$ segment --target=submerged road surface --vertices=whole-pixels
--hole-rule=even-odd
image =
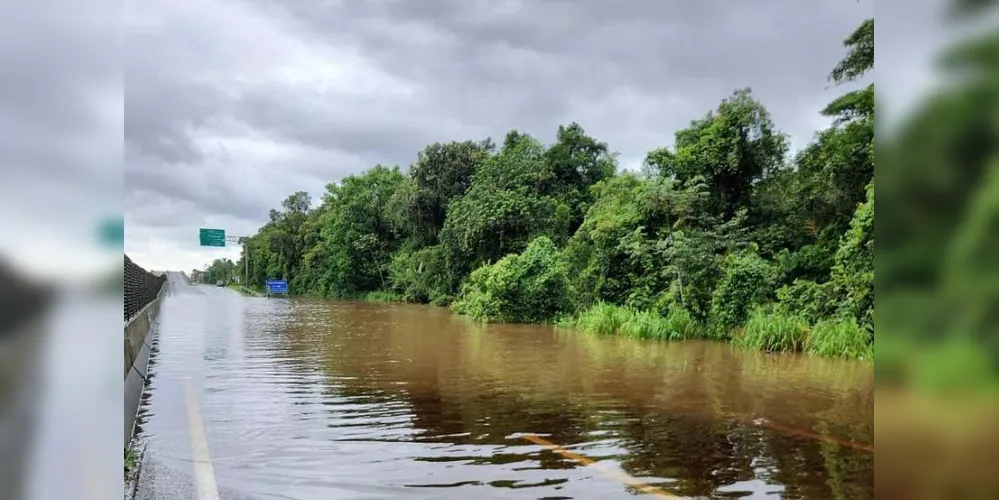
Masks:
[[[188,285],[180,275],[171,274],[169,294],[163,304],[148,392],[140,412],[141,440],[145,447],[137,499],[235,499],[514,498],[523,499],[708,497],[870,498],[874,487],[872,366],[854,362],[741,352],[726,345],[699,342],[667,343],[598,337],[541,326],[474,325],[444,309],[421,306],[246,297],[221,287]]]

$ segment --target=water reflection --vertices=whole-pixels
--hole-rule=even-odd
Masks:
[[[873,375],[869,365],[845,361],[747,353],[719,344],[692,342],[673,344],[596,337],[544,327],[517,325],[474,325],[441,309],[398,305],[294,301],[287,311],[287,324],[280,330],[289,359],[318,364],[335,393],[352,397],[353,410],[340,403],[329,406],[341,426],[356,429],[341,439],[447,445],[419,450],[411,459],[426,463],[462,465],[448,485],[555,486],[569,480],[557,474],[533,474],[531,480],[484,480],[485,467],[517,465],[512,471],[554,471],[578,468],[578,464],[510,437],[519,433],[536,433],[594,459],[613,461],[629,474],[688,496],[735,496],[770,493],[791,498],[865,498],[873,492],[873,454],[865,448],[873,442]]]
[[[226,290],[207,287],[186,295],[178,294],[164,304],[158,354],[143,417],[145,433],[156,467],[188,471],[189,438],[183,387],[187,383],[196,391],[219,485],[242,498],[350,499],[366,498],[631,498],[640,491],[601,471],[616,471],[682,496],[707,497],[867,498],[874,492],[872,367],[854,362],[744,353],[719,344],[691,342],[673,344],[595,337],[549,327],[472,324],[444,309],[418,306],[240,297]],[[598,463],[599,467],[585,467],[567,455],[522,437],[530,433]]]

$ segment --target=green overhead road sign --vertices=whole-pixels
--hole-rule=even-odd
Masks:
[[[200,228],[200,246],[225,247],[226,242],[225,229],[214,229]]]

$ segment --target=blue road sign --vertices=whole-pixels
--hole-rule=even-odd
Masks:
[[[269,294],[288,294],[288,289],[287,282],[284,280],[267,280],[266,284]]]

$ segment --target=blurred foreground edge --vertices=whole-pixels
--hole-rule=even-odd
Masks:
[[[876,447],[875,494],[877,498],[934,499],[999,498],[999,315],[999,251],[999,196],[999,135],[996,128],[999,106],[999,34],[995,27],[995,0],[947,0],[939,5],[918,4],[944,16],[935,21],[941,46],[895,44],[896,53],[882,52],[882,60],[895,60],[915,54],[923,56],[938,81],[931,82],[893,129],[878,135],[878,189],[881,196],[877,226],[877,325],[875,443]],[[896,12],[917,11],[917,4],[896,2]],[[913,15],[895,17],[902,29]],[[932,36],[908,33],[906,41]]]
[[[55,294],[51,286],[27,281],[15,273],[8,263],[0,261],[0,500],[23,498],[27,473],[26,466],[34,434],[40,387],[39,378],[41,373],[39,359],[43,338],[47,330],[45,323]]]

